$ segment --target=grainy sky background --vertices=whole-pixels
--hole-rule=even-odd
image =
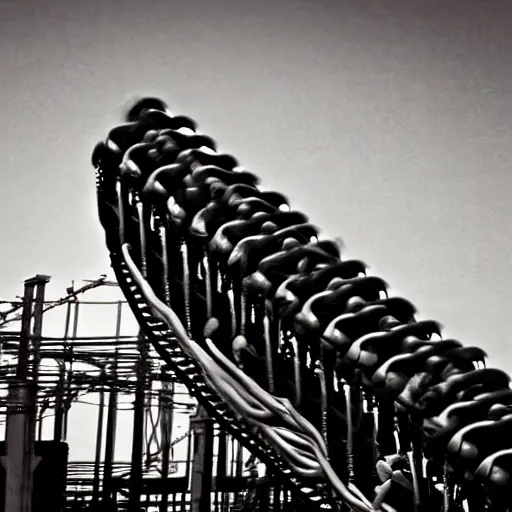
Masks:
[[[173,111],[190,115],[228,151],[238,156],[244,166],[260,175],[267,187],[283,191],[329,235],[343,237],[350,256],[363,258],[399,292],[417,304],[423,317],[432,317],[444,323],[448,335],[485,347],[498,365],[512,371],[510,291],[512,287],[510,217],[512,100],[512,3],[504,1],[462,0],[215,1],[41,0],[0,0],[0,109],[2,113],[0,204],[1,269],[0,296],[9,299],[22,292],[21,281],[39,272],[54,276],[49,295],[60,296],[72,278],[95,277],[108,270],[108,258],[96,212],[94,178],[89,158],[94,145],[120,118],[121,108],[134,94],[166,97]]]

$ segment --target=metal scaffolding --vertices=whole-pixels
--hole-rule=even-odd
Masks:
[[[0,425],[6,432],[4,464],[6,470],[5,512],[36,512],[45,510],[38,494],[38,462],[52,457],[59,450],[65,453],[63,461],[56,469],[54,510],[96,510],[163,511],[208,510],[228,511],[245,497],[248,479],[241,469],[249,454],[208,417],[138,331],[137,324],[120,292],[110,291],[117,299],[105,300],[100,288],[115,284],[102,277],[77,289],[69,288],[65,297],[55,301],[44,301],[44,291],[48,276],[37,276],[25,282],[25,293],[22,300],[1,301],[3,311],[0,323]],[[91,409],[95,414],[93,433],[90,429]],[[106,326],[116,319],[111,333]],[[96,310],[96,315],[87,314],[90,309]],[[90,295],[100,296],[92,301]]]

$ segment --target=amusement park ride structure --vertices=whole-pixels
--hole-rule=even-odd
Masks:
[[[186,116],[173,115],[162,101],[150,97],[139,101],[128,111],[125,123],[113,129],[93,151],[99,211],[116,280],[136,320],[135,334],[124,337],[120,332],[122,303],[119,299],[115,336],[79,337],[77,329],[80,288],[54,305],[67,306],[65,336],[58,339],[41,335],[46,275],[27,280],[24,299],[5,314],[4,324],[22,307],[20,330],[0,330],[6,366],[2,376],[8,389],[5,453],[5,512],[76,510],[83,505],[92,510],[164,511],[309,510],[376,512],[506,512],[512,509],[512,393],[509,376],[500,370],[485,367],[485,353],[479,347],[465,347],[456,340],[441,338],[441,326],[433,320],[417,320],[415,307],[406,299],[390,296],[385,280],[369,274],[362,260],[342,260],[338,242],[324,239],[303,213],[291,209],[285,195],[260,188],[257,176],[241,168],[235,157],[218,152],[214,139],[199,133],[195,122]],[[98,391],[99,407],[95,460],[90,465],[67,463],[67,410],[83,392]],[[133,396],[131,460],[125,465],[114,460],[120,395]],[[172,446],[182,440],[172,436],[179,404],[177,393],[184,385],[196,410],[183,441],[189,444],[182,461],[172,457]],[[41,436],[44,411],[54,410],[52,445],[45,448]],[[54,490],[54,502],[40,505],[41,485]],[[57,362],[51,371],[41,363],[46,357]],[[86,286],[105,286],[104,277]],[[63,458],[45,457],[45,453],[63,453]],[[89,370],[78,370],[78,362],[87,362]],[[158,402],[155,421],[153,399]]]

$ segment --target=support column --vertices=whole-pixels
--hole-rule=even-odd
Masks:
[[[104,406],[105,408],[105,393],[104,386],[105,378],[104,369],[102,369],[100,377],[101,385],[99,392],[99,402],[97,424],[97,432],[96,447],[93,479],[92,502],[96,504],[99,502],[100,494],[100,477],[101,457],[103,434]]]
[[[194,434],[194,453],[191,484],[191,512],[210,512],[211,508],[212,474],[213,462],[213,430],[214,422],[212,418],[209,418],[203,407],[199,406],[196,415],[190,418],[191,428]]]
[[[168,501],[167,480],[169,473],[170,451],[173,425],[174,403],[174,382],[170,382],[162,381],[163,388],[161,391],[159,404],[161,419],[160,424],[161,428],[162,448],[162,463],[161,472],[164,483],[161,497],[160,508],[160,512],[167,512],[168,508]],[[161,395],[166,392],[167,397],[165,398]]]
[[[129,495],[128,512],[140,512],[140,501],[142,488],[144,427],[146,376],[147,342],[144,335],[141,330],[139,334],[139,359],[137,365],[137,383],[134,402],[134,416],[131,467],[129,488]]]
[[[117,365],[119,348],[118,343],[120,337],[122,313],[122,303],[120,300],[117,305],[116,338],[116,343],[115,354],[112,371],[112,375],[113,381],[110,392],[107,419],[104,466],[103,481],[103,503],[110,502],[112,491],[112,474],[115,451],[115,442],[117,427],[117,408],[118,404],[117,387]]]
[[[63,432],[65,409],[64,398],[66,374],[65,368],[66,364],[66,358],[68,350],[68,342],[71,313],[71,303],[68,301],[66,312],[63,353],[64,351],[64,358],[59,364],[59,379],[56,388],[56,400],[54,422],[54,432],[53,436],[54,440],[60,442],[63,438]]]
[[[40,356],[40,343],[45,286],[50,278],[42,275],[38,275],[26,281],[24,294],[16,380],[9,388],[9,395],[6,430],[6,455],[1,459],[6,470],[5,499],[5,512],[31,512],[32,506],[33,484],[33,471],[38,461],[34,456],[35,431],[37,399],[37,389],[38,371]],[[37,288],[35,306],[34,303],[34,288]],[[32,331],[32,320],[34,316],[33,327]],[[32,362],[32,373],[30,367]]]
[[[107,418],[107,425],[105,451],[105,456],[104,465],[102,498],[103,502],[110,502],[112,491],[112,473],[115,450],[115,439],[117,427],[117,391],[113,389],[110,391]]]
[[[70,404],[71,406],[70,396],[73,374],[73,361],[74,353],[72,344],[67,346],[67,352],[66,352],[69,363],[68,369],[66,373],[66,380],[64,394],[65,399],[64,410],[62,436],[63,441],[67,440],[69,416]],[[74,297],[73,320],[72,339],[76,339],[78,335],[79,310],[80,302]]]

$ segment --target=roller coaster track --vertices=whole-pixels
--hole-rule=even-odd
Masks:
[[[214,140],[197,132],[196,124],[189,117],[172,115],[162,101],[149,98],[138,102],[127,115],[126,123],[113,129],[95,148],[92,159],[96,172],[99,213],[116,278],[147,338],[183,384],[216,421],[260,460],[312,510],[409,511],[509,510],[512,467],[512,393],[506,373],[484,367],[485,353],[477,347],[464,347],[458,341],[442,339],[437,321],[415,321],[415,307],[405,299],[388,296],[386,282],[367,273],[365,264],[357,260],[342,261],[337,243],[319,239],[318,231],[301,212],[291,211],[284,195],[262,191],[254,174],[241,169],[234,157],[217,152]]]

